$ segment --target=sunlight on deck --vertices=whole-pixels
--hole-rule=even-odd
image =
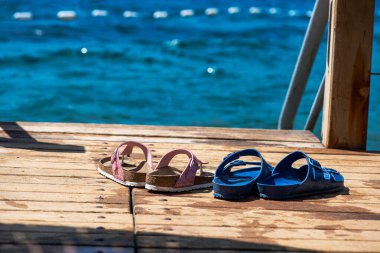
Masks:
[[[289,131],[192,127],[169,127],[49,123],[0,123],[0,234],[0,252],[136,252],[195,252],[232,252],[240,250],[293,251],[306,250],[310,251],[369,252],[380,252],[380,169],[380,153],[372,153],[325,149],[314,135],[307,131]],[[144,142],[152,150],[155,163],[165,153],[176,148],[192,149],[201,160],[208,161],[214,169],[227,153],[246,148],[256,148],[262,153],[267,161],[273,165],[289,152],[300,149],[306,152],[326,166],[334,168],[342,172],[346,180],[346,185],[350,190],[349,194],[294,201],[272,201],[253,198],[238,202],[225,201],[214,199],[210,190],[177,194],[154,194],[141,189],[129,189],[104,178],[96,171],[96,160],[110,154],[119,143],[128,140]]]

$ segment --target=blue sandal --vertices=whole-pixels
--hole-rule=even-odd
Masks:
[[[258,151],[253,149],[247,149],[240,151],[231,153],[225,157],[222,163],[218,167],[214,176],[213,183],[214,197],[222,199],[233,200],[245,198],[257,192],[257,182],[262,179],[272,174],[273,167],[266,162]],[[238,160],[236,160],[243,156],[255,156],[261,159],[261,162],[249,162]],[[246,165],[257,165],[252,167],[242,169],[231,172],[231,169],[236,166],[244,166]]]
[[[260,197],[268,199],[275,199],[280,200],[298,198],[315,195],[334,193],[344,190],[344,178],[340,173],[335,170],[322,167],[319,162],[311,158],[306,154],[300,151],[297,151],[290,154],[277,164],[272,175],[257,183],[259,189]],[[305,157],[307,164],[306,164],[297,169],[292,167],[292,164],[296,161]]]

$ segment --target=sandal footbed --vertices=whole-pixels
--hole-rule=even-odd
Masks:
[[[182,172],[178,168],[169,166],[167,166],[160,168],[160,169],[147,174],[146,177],[146,184],[147,184],[160,187],[174,187]],[[213,179],[213,173],[207,172],[203,172],[201,173],[198,171],[195,177],[194,185],[199,185],[211,183]]]
[[[298,169],[292,168],[285,172],[278,173],[266,178],[258,183],[258,187],[261,197],[269,199],[291,199],[304,197],[308,196],[317,195],[328,194],[332,192],[338,192],[344,189],[344,181],[340,182],[327,181],[309,182],[310,181],[304,182],[307,175],[308,169],[308,165],[304,165]],[[311,182],[314,185],[310,185]]]
[[[124,171],[124,178],[126,182],[145,182],[146,178],[146,174],[150,172],[151,170],[150,166],[144,161],[137,161],[131,157],[127,157],[122,164],[122,167]],[[98,164],[99,168],[107,173],[112,175],[113,173],[112,168],[110,162],[111,157],[109,157],[101,159]]]

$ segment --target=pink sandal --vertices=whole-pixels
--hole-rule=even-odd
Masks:
[[[147,174],[145,188],[149,190],[155,191],[166,192],[179,192],[205,188],[212,187],[213,173],[204,172],[201,165],[206,163],[202,162],[190,151],[182,149],[178,149],[170,152],[164,155],[159,162],[156,168],[151,172]],[[175,167],[168,166],[169,164],[174,157],[180,154],[185,154],[190,159],[185,169],[181,171]]]
[[[101,159],[98,163],[98,169],[99,173],[108,178],[116,182],[125,186],[140,187],[144,187],[146,180],[146,174],[152,170],[152,155],[149,149],[144,145],[138,142],[129,141],[121,144],[116,148],[112,156]],[[144,152],[145,161],[137,160],[132,158],[131,155],[135,146],[139,148]],[[120,152],[120,149],[125,146],[124,150]],[[119,157],[121,154],[122,160],[120,161]]]

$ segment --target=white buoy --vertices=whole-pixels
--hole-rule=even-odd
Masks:
[[[101,16],[106,16],[108,15],[108,11],[104,10],[95,9],[91,12],[92,16],[96,17]]]
[[[67,20],[72,20],[76,18],[76,12],[74,11],[66,10],[64,11],[60,11],[57,13],[57,17],[62,20],[69,21]]]
[[[195,16],[194,15],[194,11],[191,9],[185,9],[180,11],[180,16],[185,17]]]
[[[164,11],[155,11],[153,14],[153,18],[157,19],[166,18],[168,17],[168,12]]]
[[[124,11],[123,16],[125,18],[134,18],[138,16],[138,13],[134,11],[132,11],[126,10],[128,11]]]
[[[240,8],[238,7],[229,7],[227,10],[229,14],[236,14],[240,12]]]
[[[277,8],[272,8],[274,7],[270,8],[269,7],[268,13],[274,15],[272,14],[276,14],[279,13],[279,9]]]
[[[257,7],[250,7],[249,9],[249,13],[253,14],[257,14],[261,13],[261,9]]]
[[[13,18],[19,20],[30,20],[34,17],[33,16],[31,12],[16,12],[13,14]]]
[[[208,16],[212,16],[217,15],[219,11],[218,10],[217,8],[208,8],[205,10],[205,14]]]
[[[298,14],[299,13],[295,10],[289,10],[288,13],[289,16],[297,16]]]
[[[310,10],[306,11],[306,15],[307,17],[311,17],[312,16],[312,12],[313,11]]]
[[[82,54],[86,54],[88,52],[87,48],[81,48],[81,52]]]
[[[206,71],[207,71],[207,73],[212,75],[216,73],[216,69],[211,67],[208,67]]]

